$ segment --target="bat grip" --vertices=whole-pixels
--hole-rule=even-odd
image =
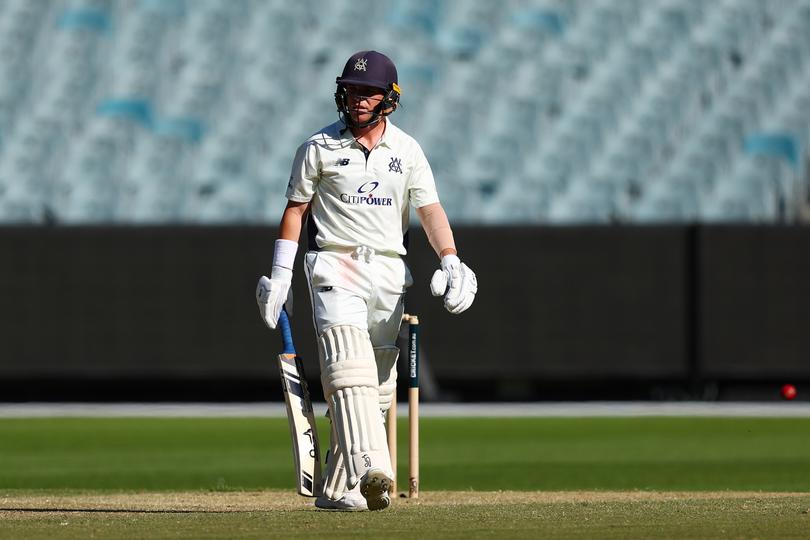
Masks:
[[[278,325],[281,335],[283,346],[282,354],[296,354],[295,348],[293,342],[290,320],[285,308],[283,308],[279,316]]]

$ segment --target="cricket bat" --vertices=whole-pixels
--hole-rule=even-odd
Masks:
[[[297,477],[297,493],[303,496],[314,497],[322,494],[320,452],[316,425],[306,379],[301,358],[297,356],[294,346],[289,318],[285,309],[281,310],[278,327],[282,336],[283,348],[278,357],[281,378],[292,442],[294,463]]]

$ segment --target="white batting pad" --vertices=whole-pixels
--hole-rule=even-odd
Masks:
[[[374,348],[374,353],[376,361],[379,385],[380,407],[381,411],[386,412],[391,407],[392,399],[396,391],[397,372],[396,365],[400,350],[394,346],[387,346]]]
[[[391,465],[385,429],[379,406],[378,377],[375,356],[367,332],[353,326],[336,326],[326,330],[319,339],[319,353],[321,364],[321,378],[338,444],[342,451],[347,475],[347,489],[353,488],[368,469],[379,468],[392,477]]]
[[[376,387],[378,383],[375,357],[367,331],[354,326],[342,325],[328,328],[324,331],[319,340],[319,350],[321,365],[321,378],[324,390],[327,395],[344,388],[363,387]]]
[[[330,435],[330,448],[326,465],[326,470],[323,493],[328,498],[332,500],[339,500],[346,492],[347,473],[346,473],[344,457],[339,445],[333,422],[330,417],[331,428]],[[359,485],[354,488],[359,492]]]

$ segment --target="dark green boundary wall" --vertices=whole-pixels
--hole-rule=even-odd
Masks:
[[[449,315],[428,291],[428,280],[437,263],[420,230],[413,230],[410,263],[416,282],[408,293],[408,310],[421,315],[424,358],[446,399],[655,399],[756,397],[755,389],[768,389],[762,396],[774,396],[772,385],[810,380],[810,227],[666,226],[662,227],[456,227],[456,236],[464,259],[479,275],[480,291],[473,308],[461,316]],[[0,401],[39,400],[271,400],[280,398],[275,356],[279,340],[259,319],[253,296],[256,279],[271,266],[274,227],[86,227],[45,228],[7,227],[0,232]],[[319,395],[310,307],[299,256],[294,288],[296,303],[294,330],[315,394]]]

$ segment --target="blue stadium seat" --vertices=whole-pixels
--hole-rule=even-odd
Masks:
[[[696,207],[692,205],[690,200],[673,193],[667,194],[663,193],[648,196],[643,198],[633,206],[631,217],[634,222],[643,223],[686,223],[697,220],[699,214]]]
[[[228,179],[228,183],[219,183],[213,190],[206,192],[199,192],[186,208],[186,217],[194,221],[205,223],[223,223],[236,222],[251,223],[260,221],[263,216],[263,194],[257,190],[256,183],[244,178],[235,177]]]
[[[63,12],[57,20],[57,28],[61,30],[78,31],[84,30],[105,33],[109,31],[111,27],[109,16],[106,10],[91,7],[85,8],[70,9]]]
[[[148,12],[154,12],[162,16],[169,18],[179,18],[185,15],[188,8],[186,0],[139,0],[139,9]]]
[[[555,198],[551,204],[548,213],[548,220],[554,223],[570,225],[588,223],[606,224],[614,221],[614,212],[610,202],[597,197],[583,195],[574,196],[563,196]]]
[[[46,214],[42,202],[35,199],[30,199],[18,198],[11,196],[0,195],[0,224],[9,225],[23,225],[44,224],[46,221]]]

